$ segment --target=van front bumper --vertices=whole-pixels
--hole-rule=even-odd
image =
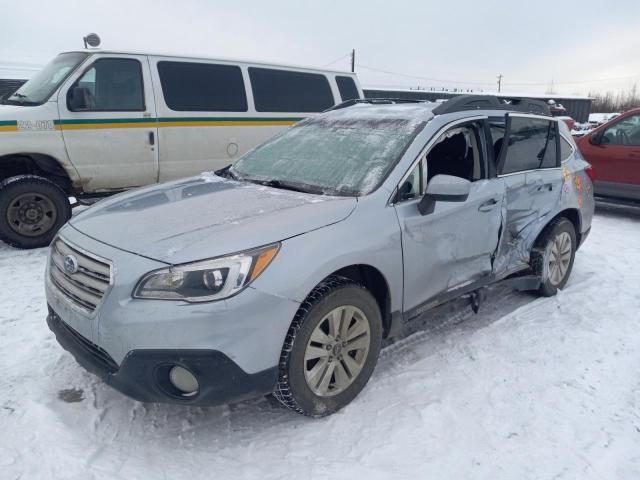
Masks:
[[[234,402],[271,393],[276,385],[278,374],[277,366],[251,374],[247,373],[225,354],[217,350],[195,349],[142,349],[129,351],[120,365],[104,350],[91,342],[69,326],[49,307],[47,322],[49,327],[62,347],[73,355],[78,363],[87,370],[95,374],[112,387],[133,399],[144,402],[173,403],[198,406],[209,406]],[[196,394],[188,397],[183,396],[171,386],[168,373],[173,366],[180,366],[190,371],[197,379],[199,387]]]

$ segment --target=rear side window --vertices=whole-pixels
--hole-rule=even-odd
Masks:
[[[342,101],[361,98],[360,96],[353,78],[344,76],[336,76],[336,81]]]
[[[70,111],[145,111],[143,81],[141,65],[139,60],[118,58],[105,58],[98,60],[79,78],[68,92],[67,97],[67,105]]]
[[[249,72],[256,110],[260,112],[320,112],[334,105],[333,97],[328,80],[323,74],[317,74],[269,69],[250,67]]]
[[[560,138],[560,144],[561,152],[560,157],[562,162],[563,162],[569,158],[572,154],[574,150],[572,146],[565,138],[561,137]]]
[[[185,62],[173,62],[163,61],[158,63],[158,71],[165,102],[170,109],[176,111],[206,111],[229,112],[247,112],[247,101],[243,78],[241,70],[238,66]]]
[[[559,163],[557,157],[557,130],[555,122],[543,119],[515,116],[510,118],[511,123],[509,133],[508,146],[500,173],[505,174],[544,168],[557,167]]]

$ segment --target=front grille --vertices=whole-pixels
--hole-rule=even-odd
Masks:
[[[93,312],[101,302],[111,282],[111,266],[107,261],[96,256],[87,254],[58,238],[52,244],[50,268],[50,277],[53,284],[75,304],[89,312]],[[75,265],[73,261],[69,262],[76,267],[75,272],[65,269],[65,260],[68,256],[75,260]]]

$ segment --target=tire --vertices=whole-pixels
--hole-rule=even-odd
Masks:
[[[367,289],[347,278],[331,276],[315,288],[300,307],[286,336],[279,364],[279,379],[274,395],[284,406],[300,414],[313,417],[321,417],[334,413],[352,401],[366,385],[376,365],[381,346],[382,334],[382,319],[379,307],[375,299]],[[337,314],[333,328],[330,317],[332,313]],[[341,332],[344,338],[335,340]],[[369,331],[364,333],[366,323]],[[324,343],[316,342],[320,337]],[[324,348],[326,355],[321,354]]]
[[[536,275],[540,276],[542,283],[538,291],[541,296],[552,296],[565,287],[571,273],[577,248],[575,227],[572,222],[564,217],[560,217],[549,224],[539,237],[532,252],[532,260],[531,265]],[[560,255],[560,262],[556,261],[557,257],[557,251]]]
[[[56,233],[68,220],[71,216],[71,206],[65,192],[59,187],[48,179],[33,175],[22,175],[9,178],[0,183],[0,239],[14,247],[26,249],[42,247],[49,245]]]

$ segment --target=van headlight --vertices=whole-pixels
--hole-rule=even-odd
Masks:
[[[147,299],[174,300],[183,300],[189,302],[203,302],[227,298],[241,291],[259,276],[271,262],[278,252],[280,245],[276,244],[262,248],[222,257],[169,267],[151,272],[142,278],[135,289],[133,294],[134,298]]]

